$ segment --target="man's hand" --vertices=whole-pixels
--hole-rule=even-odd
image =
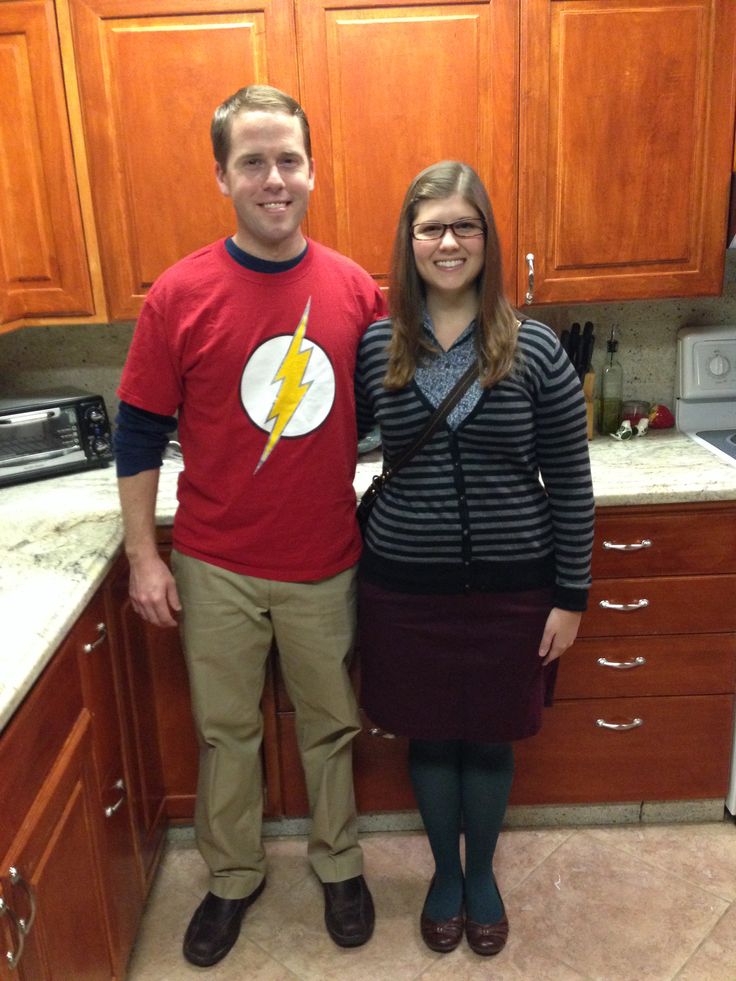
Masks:
[[[155,552],[150,557],[137,559],[130,564],[130,574],[129,593],[134,610],[145,620],[159,627],[171,627],[177,625],[176,615],[181,612],[181,605],[174,579],[166,564]]]
[[[577,636],[582,614],[577,612],[553,608],[548,616],[539,650],[539,656],[544,659],[543,664],[549,664],[566,651],[574,642]]]

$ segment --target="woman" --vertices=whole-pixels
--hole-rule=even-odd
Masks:
[[[594,510],[587,444],[584,398],[575,372],[551,329],[531,319],[521,323],[503,295],[499,246],[489,198],[477,174],[466,164],[442,161],[421,172],[407,191],[395,241],[390,295],[391,318],[371,325],[359,350],[356,389],[360,431],[379,423],[386,460],[395,459],[421,432],[432,412],[473,361],[480,375],[432,438],[385,488],[371,512],[360,569],[359,609],[364,708],[376,725],[409,738],[409,772],[436,866],[420,919],[422,938],[432,950],[446,952],[456,948],[464,931],[475,953],[498,954],[507,940],[508,922],[491,866],[513,776],[512,742],[538,732],[545,698],[551,699],[556,659],[574,642],[587,600]],[[461,864],[460,831],[465,835],[465,865]]]

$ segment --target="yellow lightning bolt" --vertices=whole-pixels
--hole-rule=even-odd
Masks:
[[[267,418],[266,422],[276,419],[275,423],[255,471],[259,470],[269,456],[296,410],[304,398],[311,384],[302,382],[312,353],[311,349],[304,351],[299,350],[306,331],[311,301],[310,297],[297,327],[292,337],[286,354],[273,378],[273,382],[279,381],[281,385]]]

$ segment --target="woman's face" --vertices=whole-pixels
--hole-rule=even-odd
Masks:
[[[484,267],[485,235],[481,233],[471,237],[459,237],[448,227],[439,239],[423,240],[411,239],[417,270],[427,289],[428,294],[433,292],[445,296],[461,296],[471,289],[475,290],[475,284]],[[428,222],[448,224],[465,219],[477,220],[482,217],[475,207],[458,193],[443,199],[421,201],[417,208],[412,227]]]

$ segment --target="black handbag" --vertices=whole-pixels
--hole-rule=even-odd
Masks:
[[[362,534],[364,535],[372,508],[389,480],[412,459],[431,437],[440,425],[449,414],[478,376],[478,365],[474,362],[461,377],[453,388],[437,407],[423,430],[412,445],[404,451],[392,466],[386,467],[385,462],[382,472],[374,476],[371,483],[358,502],[356,517]]]

